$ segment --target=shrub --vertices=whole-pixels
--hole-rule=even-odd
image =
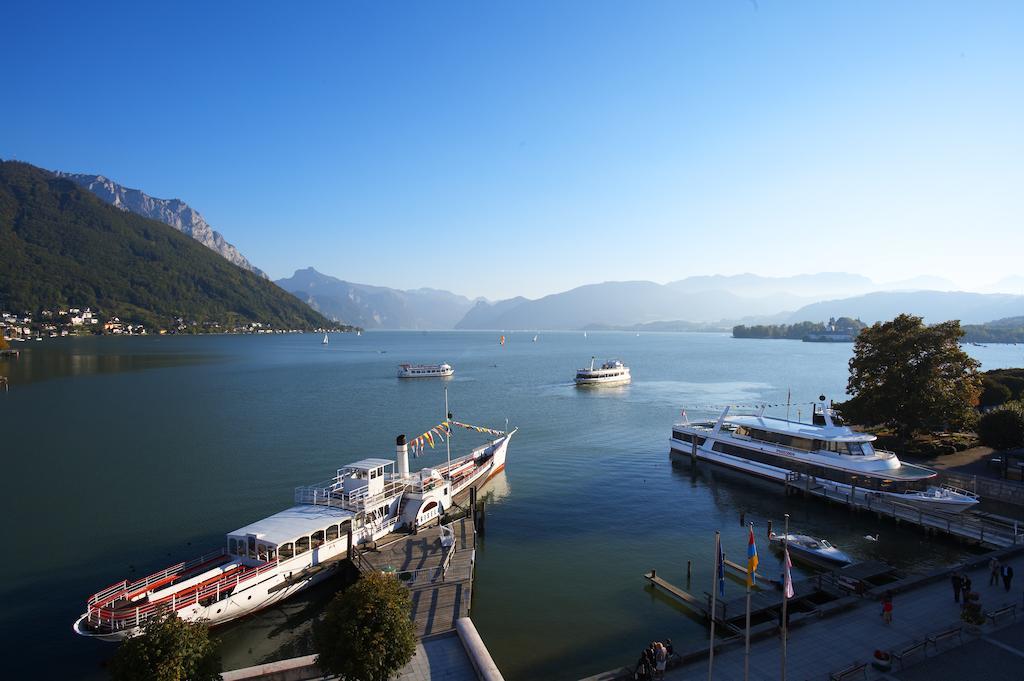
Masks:
[[[355,584],[337,595],[328,606],[323,621],[315,625],[314,636],[319,654],[317,662],[321,669],[351,681],[386,681],[409,662],[415,653],[416,640],[415,629],[411,619],[411,599],[408,591],[393,574],[372,573],[364,576]]]
[[[984,445],[1000,450],[1024,447],[1024,409],[1014,404],[984,414],[980,419],[978,426],[979,439]]]
[[[207,625],[200,623],[186,622],[172,612],[152,618],[146,622],[141,633],[125,640],[118,649],[110,665],[113,681],[214,681],[220,679],[220,660],[216,642],[209,639]]]

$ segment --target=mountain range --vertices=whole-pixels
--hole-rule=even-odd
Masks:
[[[120,209],[162,222],[189,236],[234,264],[267,278],[266,274],[254,266],[230,243],[218,232],[212,229],[201,214],[179,199],[157,199],[137,189],[127,188],[101,175],[66,173],[58,171],[54,175],[68,179],[91,192],[107,203]]]
[[[365,328],[400,329],[451,329],[463,318],[473,305],[474,301],[449,292],[426,288],[405,291],[396,289],[352,283],[323,274],[311,267],[296,271],[292,277],[278,280],[275,283],[329,318]]]
[[[0,164],[0,309],[19,312],[90,306],[104,317],[117,316],[123,320],[142,323],[151,329],[170,328],[178,317],[203,329],[208,325],[230,328],[256,322],[277,328],[308,329],[332,326],[324,317],[266,279],[233,264],[215,252],[164,223],[125,211],[105,202],[70,179],[22,162],[5,161]]]

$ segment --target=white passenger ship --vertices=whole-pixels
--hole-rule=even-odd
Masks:
[[[436,365],[416,364],[403,363],[399,365],[398,378],[418,378],[441,377],[449,377],[454,374],[454,370],[452,366],[446,363]]]
[[[340,468],[332,479],[312,486],[295,488],[294,506],[227,534],[223,548],[133,581],[123,580],[87,598],[87,609],[72,626],[78,634],[107,640],[120,640],[138,632],[147,619],[155,614],[169,611],[188,621],[206,620],[211,625],[222,624],[266,607],[307,588],[331,575],[347,555],[350,541],[357,546],[399,529],[411,530],[435,522],[456,498],[483,484],[504,468],[508,444],[516,429],[508,432],[481,430],[499,436],[449,464],[409,474],[408,449],[404,435],[397,438],[397,462],[386,459],[365,459]]]
[[[782,483],[793,475],[810,476],[816,483],[846,494],[852,490],[861,499],[869,495],[930,510],[958,513],[979,503],[977,494],[938,484],[936,471],[920,466],[902,463],[893,452],[874,449],[872,444],[877,437],[835,424],[829,402],[822,401],[821,410],[814,417],[822,423],[806,424],[763,415],[763,409],[756,415],[730,415],[728,406],[716,421],[693,423],[685,422],[674,425],[670,444],[672,458],[687,458],[693,455],[695,442],[697,458]]]
[[[620,360],[610,360],[603,363],[600,368],[595,368],[596,357],[592,357],[590,367],[578,369],[575,378],[576,386],[609,385],[619,385],[631,382],[630,370]]]

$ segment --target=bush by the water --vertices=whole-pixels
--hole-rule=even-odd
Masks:
[[[140,634],[127,639],[119,647],[110,665],[113,681],[219,681],[221,662],[217,648],[217,643],[209,638],[207,626],[201,623],[186,622],[172,612],[149,619]]]
[[[416,641],[415,628],[411,619],[411,598],[408,590],[395,576],[381,573],[370,573],[360,578],[358,582],[336,596],[328,606],[323,620],[315,627],[314,635],[318,652],[317,664],[323,670],[339,676],[347,681],[386,681],[409,662],[415,653]]]
[[[1009,404],[983,415],[978,423],[978,433],[980,441],[987,446],[1000,450],[1024,447],[1024,404],[1018,402]]]

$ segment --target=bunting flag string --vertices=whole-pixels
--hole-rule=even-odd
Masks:
[[[415,458],[425,451],[426,447],[435,448],[436,444],[446,442],[445,438],[451,438],[451,426],[457,426],[471,430],[479,433],[500,436],[505,435],[503,431],[471,425],[452,420],[443,422],[429,429],[419,436],[411,439],[408,443],[408,447]]]

